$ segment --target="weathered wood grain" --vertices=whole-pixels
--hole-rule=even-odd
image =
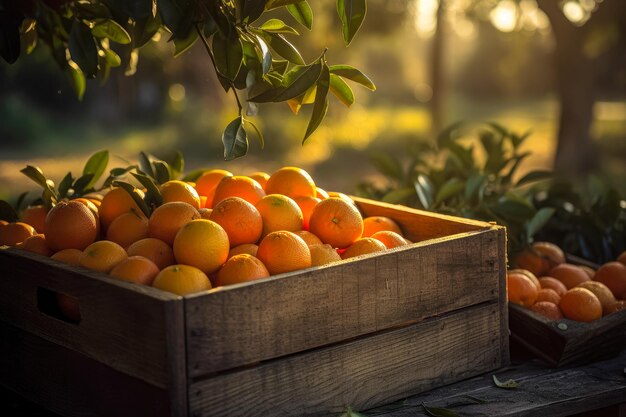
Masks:
[[[0,320],[38,335],[48,340],[81,353],[115,369],[144,380],[162,388],[167,387],[169,380],[168,355],[166,335],[168,305],[183,302],[181,297],[151,288],[112,279],[103,274],[92,273],[80,268],[68,266],[38,255],[16,250],[0,250]],[[78,299],[82,318],[79,324],[69,323],[43,313],[38,308],[38,288],[68,294]],[[176,325],[180,326],[180,318]]]
[[[189,389],[191,416],[268,417],[275,416],[338,415],[349,405],[356,410],[370,407],[497,368],[502,366],[499,305],[494,302],[471,307],[415,324],[337,345],[318,349],[259,364],[251,368],[214,376],[192,383]]]
[[[490,373],[436,389],[410,397],[403,401],[368,410],[359,409],[367,416],[386,417],[410,417],[427,416],[421,404],[450,409],[459,415],[467,417],[500,416],[518,417],[551,416],[555,417],[576,415],[590,410],[605,409],[613,404],[626,404],[626,378],[623,371],[626,366],[626,349],[618,357],[586,365],[556,369],[550,369],[537,362],[526,362],[495,373],[502,382],[513,378],[518,384],[518,388],[514,390],[501,389],[495,386]],[[616,417],[620,414],[608,414]]]
[[[261,281],[217,289],[205,294],[186,297],[187,353],[190,377],[196,377],[341,341],[444,313],[467,306],[499,299],[504,281],[504,271],[500,259],[504,243],[502,229],[490,228],[433,240],[371,256],[327,266],[274,277]]]
[[[117,371],[95,360],[7,324],[0,322],[0,384],[35,402],[45,408],[68,417],[125,417],[148,416],[154,417],[176,415],[170,413],[167,391],[150,384]]]
[[[583,323],[565,319],[557,321],[551,321],[525,308],[515,305],[509,305],[511,334],[514,339],[526,347],[551,366],[561,366],[570,364],[590,362],[597,359],[617,354],[626,344],[626,311],[617,312],[590,323]],[[559,324],[566,325],[565,329],[558,328]]]

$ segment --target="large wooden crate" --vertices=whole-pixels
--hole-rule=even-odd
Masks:
[[[506,247],[504,227],[425,212],[356,198],[363,215],[385,215],[398,221],[412,245],[332,264],[184,297],[121,281],[16,250],[0,250],[0,383],[49,409],[68,416],[292,416],[340,414],[346,407],[364,409],[501,367],[509,362],[505,274],[506,268]],[[49,301],[56,291],[78,298],[83,319],[77,324],[59,319]]]

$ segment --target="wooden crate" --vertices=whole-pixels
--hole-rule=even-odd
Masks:
[[[505,274],[506,270],[506,247],[504,227],[425,212],[356,198],[363,215],[385,215],[398,221],[409,239],[417,243],[376,254],[183,297],[121,281],[16,250],[0,250],[0,383],[49,409],[68,416],[244,416],[339,415],[345,408],[364,409],[501,367],[509,362]],[[80,324],[59,320],[47,300],[55,291],[78,298],[82,317]]]
[[[626,345],[626,311],[617,312],[589,323],[578,322],[566,319],[556,321],[552,321],[522,306],[511,304],[509,309],[511,336],[514,341],[525,347],[551,366],[556,367],[568,365],[588,363],[592,361],[617,355]]]

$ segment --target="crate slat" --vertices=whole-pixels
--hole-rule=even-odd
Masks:
[[[190,415],[195,417],[208,416],[260,416],[269,417],[273,416],[338,415],[349,405],[354,409],[365,409],[500,367],[509,345],[501,345],[499,307],[496,302],[469,308],[402,328],[388,331],[368,337],[271,361],[252,368],[212,377],[191,384],[189,389],[190,401]]]

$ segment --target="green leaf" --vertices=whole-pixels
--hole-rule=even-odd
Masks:
[[[133,40],[134,47],[139,48],[148,43],[159,30],[161,28],[162,22],[160,12],[154,17],[151,16],[145,19],[137,20],[134,25],[132,38]]]
[[[423,407],[427,415],[431,416],[432,417],[459,417],[459,413],[458,415],[454,410],[449,409],[438,407],[427,406],[425,403],[422,403],[422,407]]]
[[[153,1],[147,0],[106,0],[106,2],[110,7],[112,9],[120,13],[120,14],[128,16],[134,19],[139,19],[147,17],[153,13],[154,6]]]
[[[246,132],[243,126],[243,116],[239,116],[228,124],[222,135],[222,140],[224,147],[224,160],[232,160],[245,155],[248,150],[248,141]]]
[[[153,165],[154,167],[156,180],[158,184],[163,184],[170,180],[170,172],[168,164],[163,161],[154,161]]]
[[[50,185],[48,181],[45,177],[41,169],[37,167],[28,165],[20,171],[25,175],[43,188],[48,188]]]
[[[90,20],[105,17],[111,17],[111,14],[108,8],[105,4],[98,2],[91,2],[82,0],[84,1],[78,1],[73,4],[74,10],[77,16],[79,16],[84,19]]]
[[[182,179],[182,181],[189,182],[195,182],[205,171],[205,169],[197,169],[193,171],[186,174]]]
[[[152,164],[147,154],[142,151],[139,154],[139,165],[142,172],[146,175],[152,178],[155,178],[155,173],[153,169]]]
[[[533,182],[540,181],[553,178],[554,176],[553,172],[540,170],[536,170],[528,173],[521,178],[515,185],[516,187]]]
[[[478,192],[485,184],[486,177],[482,174],[478,173],[475,173],[468,178],[465,185],[465,191],[464,196],[466,200],[471,200],[474,196],[478,195]]]
[[[88,189],[87,187],[90,182],[92,182],[93,178],[94,178],[94,174],[90,173],[83,175],[75,180],[72,186],[72,188],[74,191],[74,195],[82,195],[85,190]]]
[[[349,85],[345,82],[342,78],[335,74],[330,74],[330,89],[333,94],[343,103],[348,107],[349,107],[353,104],[355,100],[353,92]]]
[[[212,47],[215,61],[218,72],[227,79],[234,81],[242,64],[243,54],[242,44],[239,38],[228,39],[226,38],[218,32],[213,38]]]
[[[367,10],[366,0],[337,0],[337,9],[342,25],[342,33],[346,46],[349,45],[361,26],[365,17]]]
[[[372,81],[364,74],[356,68],[348,65],[333,65],[329,67],[331,73],[358,83],[371,90],[375,92],[376,87]]]
[[[96,43],[89,28],[79,21],[74,21],[70,32],[69,45],[69,49],[71,58],[81,69],[87,77],[94,78],[98,70],[98,55]]]
[[[423,208],[428,209],[433,205],[433,187],[432,183],[428,177],[423,174],[419,174],[416,178],[414,185],[415,190],[418,198]]]
[[[172,159],[169,164],[172,179],[176,179],[182,175],[184,171],[184,158],[182,153],[178,150],[176,150]]]
[[[239,0],[242,4],[242,20],[246,21],[247,23],[251,23],[258,19],[262,14],[264,10],[265,6],[265,0]]]
[[[273,71],[279,74],[284,75],[288,67],[289,63],[289,61],[285,60],[274,60],[273,58],[272,62],[272,66],[271,67]]]
[[[71,187],[74,180],[72,176],[71,172],[68,172],[64,178],[63,178],[59,184],[58,189],[59,195],[62,199],[63,198],[67,197],[68,192]]]
[[[389,192],[383,196],[382,201],[387,203],[394,204],[399,204],[404,203],[410,198],[415,196],[415,188],[406,187],[406,188],[395,189]]]
[[[174,57],[178,57],[178,56],[191,48],[195,43],[198,40],[199,36],[197,32],[191,29],[186,37],[179,38],[175,38],[173,41],[175,48]]]
[[[30,18],[26,18],[22,23],[20,28],[21,36],[22,41],[25,47],[26,54],[31,54],[35,48],[37,44],[38,39],[37,24],[37,20]]]
[[[297,65],[305,65],[304,61],[298,50],[288,41],[285,38],[282,34],[276,33],[266,32],[263,37],[268,41],[271,48],[279,55],[289,61]]]
[[[459,193],[465,189],[465,183],[461,180],[455,177],[453,177],[446,181],[437,192],[435,199],[434,205],[440,204],[442,202],[454,196]]]
[[[113,184],[114,186],[119,187],[125,190],[131,197],[141,210],[145,216],[149,218],[151,214],[150,208],[143,199],[142,199],[137,191],[136,187],[126,182],[120,181],[114,181]]]
[[[86,184],[85,189],[92,188],[95,184],[100,178],[104,172],[108,164],[109,160],[109,154],[108,150],[104,150],[97,152],[90,157],[86,163],[83,169],[83,175],[93,174],[92,180]]]
[[[95,24],[92,28],[91,32],[95,37],[102,38],[107,38],[110,40],[120,44],[129,44],[132,40],[129,34],[120,24],[115,21],[111,19],[96,19]]]
[[[327,113],[328,107],[328,99],[327,97],[330,85],[330,75],[328,66],[324,63],[323,66],[322,71],[317,81],[317,87],[313,109],[309,123],[302,142],[304,144],[309,136],[318,128]]]
[[[494,383],[497,387],[507,389],[515,389],[518,387],[518,383],[512,379],[510,379],[504,382],[502,382],[494,375],[492,375]]]
[[[136,173],[131,173],[146,189],[145,195],[144,199],[147,206],[152,208],[157,207],[164,203],[158,186],[152,178],[148,176]]]
[[[122,176],[135,169],[137,169],[137,165],[133,165],[123,168],[114,168],[110,170],[109,175],[103,183],[100,189],[104,189],[109,187],[112,185],[113,181]]]
[[[295,18],[297,22],[304,26],[311,31],[313,20],[313,15],[312,10],[310,6],[306,0],[303,0],[296,3],[290,4],[286,6],[288,12]]]
[[[269,10],[285,6],[292,4],[296,4],[302,1],[303,0],[267,0],[265,8],[267,10]]]
[[[365,415],[352,410],[351,407],[346,407],[346,409],[342,415],[339,417],[367,417]]]
[[[508,221],[513,220],[513,221],[524,222],[532,218],[535,214],[534,208],[527,202],[512,198],[509,196],[504,196],[490,209],[500,217]]]
[[[262,103],[263,102],[282,102],[297,97],[305,92],[319,80],[322,69],[322,63],[318,61],[308,66],[296,66],[286,73],[283,79],[285,86],[266,91],[256,96],[249,98],[249,101]]]
[[[121,59],[119,55],[113,51],[109,49],[104,49],[104,57],[107,63],[112,67],[117,67],[121,66]]]
[[[18,214],[11,204],[4,200],[0,200],[0,220],[4,220],[8,222],[13,222],[17,221],[19,217]]]
[[[257,44],[261,52],[261,56],[262,60],[261,59],[262,66],[261,64],[263,75],[269,72],[272,66],[272,56],[266,43],[259,35],[255,35],[256,44]]]
[[[381,152],[372,152],[370,156],[370,160],[377,170],[384,175],[398,182],[402,182],[404,179],[404,175],[402,166],[399,160],[389,154]]]
[[[67,73],[71,81],[71,85],[77,96],[78,100],[82,100],[86,87],[86,80],[84,74],[79,66],[73,61],[69,61],[67,67],[66,66]]]
[[[259,128],[257,127],[255,123],[248,119],[244,119],[244,124],[247,123],[251,125],[255,131],[257,135],[258,140],[262,149],[263,149],[265,144],[263,135]]]
[[[526,231],[527,237],[531,239],[550,219],[553,215],[557,209],[550,207],[546,207],[537,211],[530,221],[526,225]]]
[[[269,19],[258,28],[266,32],[277,33],[282,33],[299,35],[296,29],[288,25],[284,22],[282,20],[273,18],[274,19]]]

